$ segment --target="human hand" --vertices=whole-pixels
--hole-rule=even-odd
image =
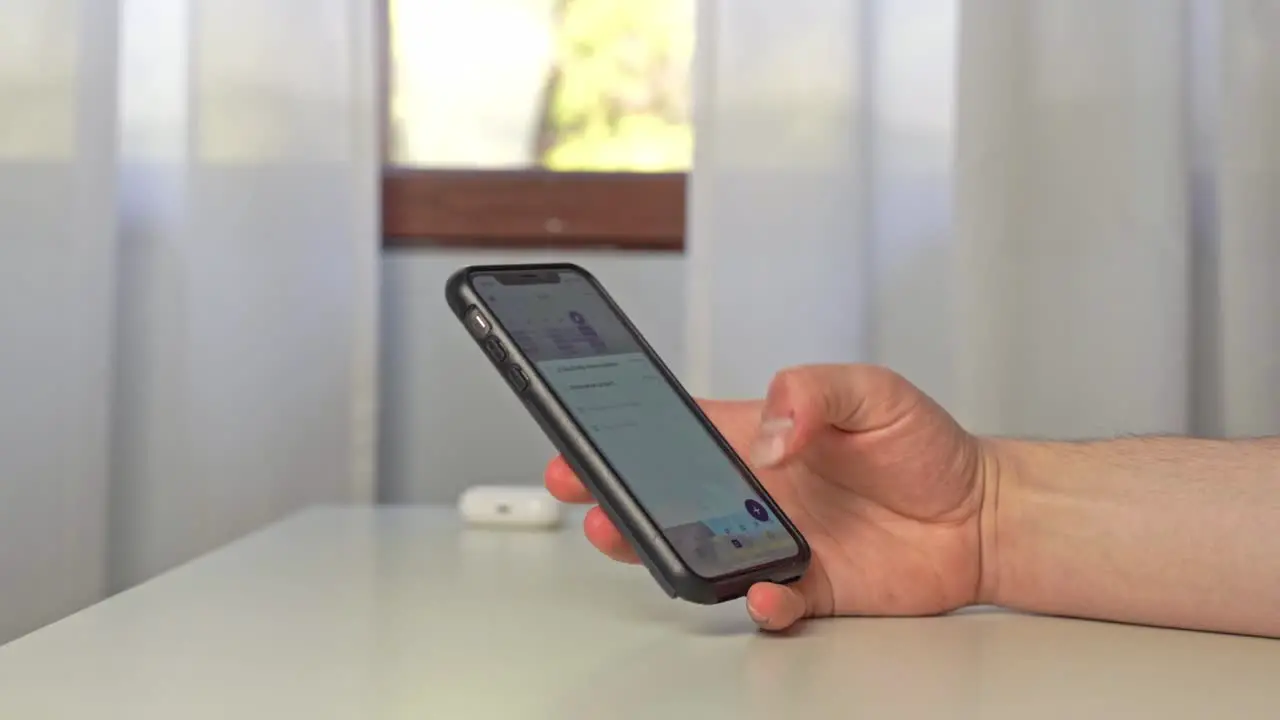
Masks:
[[[747,594],[747,610],[764,629],[783,630],[802,618],[838,615],[930,615],[950,611],[980,601],[983,572],[982,513],[985,495],[995,487],[983,443],[962,429],[941,407],[899,375],[879,367],[860,365],[826,365],[794,368],[776,375],[764,401],[701,401],[702,408],[735,450],[746,458],[764,486],[810,543],[814,557],[807,575],[793,585],[757,584]],[[637,564],[639,558],[600,509],[593,506],[587,513],[583,529],[592,544],[614,560]],[[574,503],[595,502],[562,458],[557,456],[546,469],[545,486],[559,500]]]

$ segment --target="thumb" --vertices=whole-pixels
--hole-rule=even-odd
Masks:
[[[820,560],[815,558],[814,564],[806,575],[794,584],[782,585],[765,582],[757,583],[749,589],[746,600],[747,613],[762,629],[777,631],[786,630],[804,618],[832,616],[834,609],[834,597],[829,580],[822,568]]]
[[[779,372],[771,382],[763,407],[760,425],[750,453],[752,462],[762,468],[780,465],[796,455],[821,433],[832,429],[848,433],[871,432],[891,425],[908,412],[918,392],[904,378],[884,368],[869,365],[846,364],[801,366]]]
[[[786,630],[809,614],[806,596],[794,587],[769,583],[758,583],[748,590],[746,606],[749,614],[753,621],[763,629],[774,631]]]

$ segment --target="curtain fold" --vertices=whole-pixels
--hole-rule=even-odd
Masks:
[[[900,369],[979,432],[1075,438],[1131,433],[1280,434],[1280,206],[1275,201],[1280,189],[1280,9],[1266,0],[1146,0],[999,2],[948,0],[864,0],[853,4],[803,0],[782,7],[762,0],[706,1],[700,19],[697,102],[700,162],[692,186],[689,291],[694,314],[688,337],[696,390],[719,395],[758,395],[774,370],[789,363],[837,360],[878,362]],[[827,149],[821,180],[802,143]],[[833,107],[846,119],[827,123]]]
[[[1210,240],[1217,251],[1216,306],[1219,328],[1215,339],[1221,394],[1212,410],[1220,421],[1214,429],[1230,435],[1249,435],[1280,431],[1280,5],[1266,0],[1224,0],[1220,11],[1220,30],[1212,49],[1217,54],[1218,134],[1212,158],[1216,165],[1216,224],[1210,228]]]
[[[374,497],[380,127],[380,16],[375,3],[351,0],[8,0],[0,5],[0,451],[0,642],[45,624],[313,503],[371,502]]]
[[[791,2],[700,0],[698,8],[694,79],[695,152],[689,192],[687,383],[694,392],[736,396],[759,394],[774,368],[794,363],[834,360],[865,353],[869,339],[869,288],[859,281],[872,261],[865,235],[868,118],[865,111],[869,78],[866,37],[872,36],[865,4],[806,0]]]
[[[309,504],[372,500],[376,382],[377,181],[380,171],[375,4],[350,0],[124,0],[124,103],[121,155],[122,259],[120,352],[112,512],[111,575],[113,587],[125,587]]]
[[[957,343],[963,393],[958,409],[987,431],[1084,437],[1119,432],[1178,432],[1188,429],[1189,328],[1188,127],[1184,90],[1183,12],[1179,3],[1126,0],[1112,3],[966,3],[961,15],[956,177],[957,219],[954,241],[961,255],[958,328],[981,323],[987,332]],[[1001,40],[987,44],[967,41],[967,33],[999,32]]]
[[[114,228],[115,36],[94,30],[115,24],[115,4],[93,0],[7,0],[0,4],[0,588],[0,643],[98,600],[105,586],[106,507],[109,477],[108,430],[114,318],[112,310],[116,241]]]

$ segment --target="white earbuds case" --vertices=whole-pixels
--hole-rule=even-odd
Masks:
[[[560,503],[541,487],[529,486],[490,486],[473,486],[459,496],[458,507],[461,517],[470,525],[489,527],[503,527],[517,529],[551,529],[560,526],[563,520],[563,511]]]

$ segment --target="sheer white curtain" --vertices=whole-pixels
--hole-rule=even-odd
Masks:
[[[379,138],[377,4],[361,0],[124,0],[122,5],[121,216],[120,331],[109,574],[114,588],[128,585],[311,503],[373,499],[376,375]]]
[[[1237,435],[1280,432],[1280,120],[1280,5],[1266,0],[1026,0],[864,0],[857,2],[706,1],[701,6],[697,101],[699,146],[691,194],[690,303],[691,381],[700,392],[734,395],[759,394],[774,369],[793,363],[856,360],[889,364],[908,375],[979,431],[1068,437],[1160,432]]]
[[[8,0],[0,5],[0,602],[0,642],[193,557],[310,503],[372,501],[374,484],[379,137],[377,3],[354,0]]]
[[[105,586],[106,503],[108,492],[108,431],[116,238],[114,230],[115,35],[93,30],[114,26],[115,6],[95,0],[6,0],[0,4],[0,642],[97,600]]]

